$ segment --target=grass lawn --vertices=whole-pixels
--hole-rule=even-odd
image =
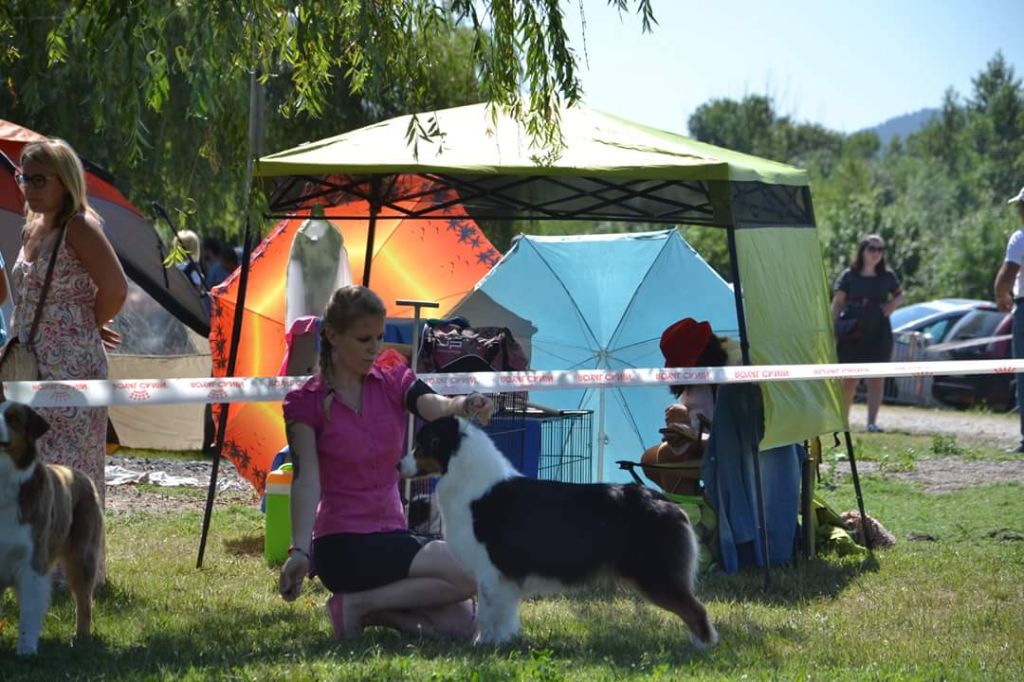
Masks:
[[[276,595],[276,572],[262,561],[262,519],[257,510],[237,505],[217,506],[203,571],[194,569],[201,514],[192,511],[173,515],[145,513],[112,516],[108,523],[109,581],[97,598],[95,640],[73,646],[73,605],[64,592],[55,593],[37,660],[14,659],[18,612],[10,590],[0,603],[0,680],[199,680],[508,680],[843,679],[1024,679],[1024,486],[998,483],[941,495],[924,494],[917,486],[874,475],[863,478],[867,509],[899,538],[896,547],[878,552],[874,561],[828,557],[774,571],[771,592],[762,592],[760,572],[706,578],[699,590],[721,635],[721,645],[707,654],[694,651],[681,621],[614,587],[523,605],[524,637],[517,645],[502,649],[405,638],[383,630],[370,630],[356,643],[331,643],[322,587],[312,585],[296,603],[286,604]],[[885,434],[879,439],[862,439],[861,456],[865,461],[893,458],[904,468],[919,458],[954,455],[968,459],[989,454],[930,438]],[[856,508],[852,487],[844,478],[836,487],[820,489],[837,511]]]

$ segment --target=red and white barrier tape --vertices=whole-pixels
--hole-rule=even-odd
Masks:
[[[778,365],[691,368],[596,369],[479,373],[426,374],[419,376],[441,394],[458,394],[476,391],[486,393],[557,390],[589,388],[661,386],[683,384],[717,384],[881,377],[987,374],[1010,374],[1024,371],[1024,359],[1014,360],[938,361],[852,364]],[[94,407],[118,405],[147,405],[193,403],[269,402],[282,400],[286,393],[302,384],[307,377],[236,377],[232,378],[187,378],[148,380],[108,380],[12,382],[4,384],[6,399],[41,407]]]

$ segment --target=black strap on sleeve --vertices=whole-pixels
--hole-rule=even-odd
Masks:
[[[431,387],[421,380],[417,379],[411,387],[407,390],[405,401],[406,409],[417,417],[422,418],[422,415],[418,412],[417,405],[418,398],[423,395],[437,393]]]

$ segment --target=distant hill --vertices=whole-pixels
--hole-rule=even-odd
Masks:
[[[926,108],[918,111],[891,118],[882,123],[867,129],[878,134],[883,146],[887,145],[894,136],[898,135],[902,138],[906,138],[910,134],[916,132],[922,128],[933,118],[940,114],[941,110],[937,108]]]

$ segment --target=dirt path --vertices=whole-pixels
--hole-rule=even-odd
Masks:
[[[878,422],[885,430],[923,435],[954,435],[961,444],[971,443],[999,448],[1007,448],[1016,445],[1020,439],[1020,423],[1018,414],[995,414],[954,410],[883,405],[880,411]],[[866,421],[866,407],[862,404],[855,404],[851,410],[850,421],[854,432],[864,432]]]
[[[212,468],[211,462],[168,458],[141,458],[112,456],[107,459],[108,466],[120,466],[134,471],[147,472],[162,472],[178,477],[196,478],[202,487],[174,488],[162,488],[151,485],[126,484],[106,487],[106,509],[108,513],[125,514],[141,511],[172,513],[188,510],[203,510]],[[250,483],[239,475],[229,460],[223,459],[218,469],[218,490],[215,500],[215,505],[235,503],[259,505],[259,499]]]
[[[943,435],[955,437],[959,446],[977,445],[1003,449],[1015,446],[1020,441],[1020,422],[1017,414],[992,414],[950,410],[883,405],[879,415],[879,424],[888,431],[922,435]],[[1014,481],[1024,483],[1024,456],[1006,461],[974,460],[951,457],[917,460],[912,471],[885,472],[887,476],[899,480],[920,484],[926,492],[939,493],[985,484]],[[854,405],[851,411],[851,423],[854,433],[865,433],[866,409],[865,405]],[[880,468],[878,462],[858,462],[858,471],[863,474],[876,472]],[[839,468],[840,473],[849,474],[849,466],[844,462]]]

